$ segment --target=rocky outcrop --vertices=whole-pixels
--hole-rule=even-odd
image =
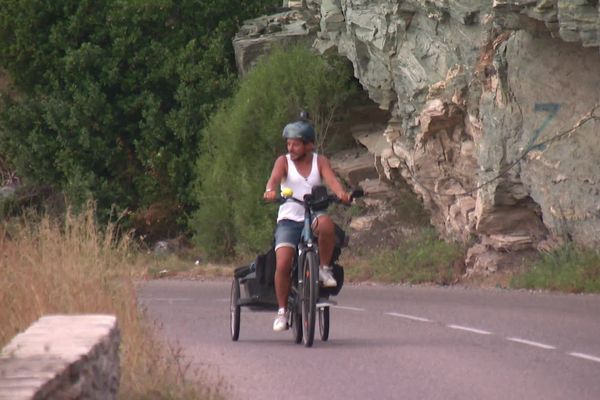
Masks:
[[[318,27],[318,20],[313,12],[300,8],[294,8],[274,15],[261,17],[251,20],[245,21],[233,41],[238,71],[243,75],[253,66],[261,55],[266,53],[275,46],[284,46],[296,43],[306,43],[308,47],[314,41]]]
[[[553,37],[558,37],[567,42],[579,42],[585,47],[598,47],[600,43],[600,8],[597,0],[494,0],[493,4],[495,15],[499,25],[507,29],[522,29],[526,23],[532,23],[523,20],[524,16],[533,20],[542,22]]]
[[[374,102],[390,113],[390,120],[376,132],[357,136],[381,165],[380,173],[385,179],[406,181],[421,198],[431,214],[432,222],[444,235],[472,244],[466,259],[470,272],[485,273],[513,265],[530,252],[551,248],[565,238],[590,246],[600,246],[600,134],[600,3],[596,0],[313,0],[306,6],[318,15],[319,31],[313,46],[323,53],[340,53],[352,62],[355,75]]]

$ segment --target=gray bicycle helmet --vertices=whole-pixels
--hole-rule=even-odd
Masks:
[[[289,123],[285,126],[283,130],[282,137],[286,139],[300,139],[305,142],[309,142],[314,143],[316,135],[313,127],[308,120],[308,112],[302,111],[300,115],[300,119],[296,121]]]

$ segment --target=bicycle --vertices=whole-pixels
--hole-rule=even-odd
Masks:
[[[315,327],[318,317],[320,336],[323,341],[327,341],[329,337],[330,323],[330,303],[328,299],[331,294],[337,294],[343,282],[338,282],[338,288],[320,288],[318,280],[319,268],[318,242],[312,230],[313,215],[317,211],[325,210],[331,202],[340,202],[336,196],[328,194],[325,186],[315,186],[310,194],[305,195],[302,201],[289,194],[279,199],[279,204],[287,201],[294,201],[304,206],[304,223],[300,241],[297,246],[291,272],[292,285],[288,302],[288,325],[291,329],[296,343],[303,342],[306,347],[311,347],[314,341]],[[230,307],[231,337],[235,342],[239,337],[241,306],[252,306],[256,309],[276,309],[277,304],[273,293],[257,288],[255,271],[250,267],[239,267],[236,271],[232,285]],[[351,199],[362,197],[364,193],[361,188],[352,192]],[[240,284],[244,285],[248,295],[242,299],[240,291]],[[337,256],[342,246],[340,243],[336,248]],[[338,233],[344,232],[337,228]]]

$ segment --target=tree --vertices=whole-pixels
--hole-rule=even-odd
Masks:
[[[285,144],[281,137],[282,129],[286,123],[298,117],[300,110],[305,109],[317,121],[329,121],[331,111],[336,109],[353,91],[350,68],[339,59],[325,59],[302,47],[276,49],[268,56],[264,56],[246,76],[231,101],[219,109],[211,119],[204,132],[201,147],[203,151],[196,166],[197,176],[195,196],[200,206],[192,217],[192,226],[199,244],[216,255],[231,255],[238,251],[255,251],[263,249],[271,242],[274,223],[273,208],[265,206],[262,201],[262,193],[276,156],[284,152]],[[325,135],[326,123],[316,127],[317,132]]]
[[[198,146],[205,122],[221,101],[231,94],[237,80],[231,40],[242,20],[260,14],[279,2],[274,0],[118,0],[104,1],[82,0],[32,1],[4,0],[0,4],[0,64],[10,75],[18,92],[17,96],[3,98],[0,114],[0,154],[8,156],[25,182],[34,184],[45,183],[66,191],[72,201],[79,202],[90,197],[97,198],[101,210],[109,210],[114,203],[121,209],[139,209],[159,201],[171,203],[176,211],[193,207],[190,191],[194,163],[202,149]]]

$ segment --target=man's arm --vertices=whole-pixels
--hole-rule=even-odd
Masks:
[[[286,176],[287,172],[287,162],[285,156],[279,156],[275,162],[272,170],[271,175],[267,182],[264,194],[263,195],[264,200],[268,201],[272,201],[276,199],[278,190],[282,180]]]
[[[319,168],[319,171],[325,182],[330,189],[342,202],[346,203],[350,203],[351,199],[349,193],[347,193],[331,167],[329,160],[325,156],[319,155],[317,160]]]

